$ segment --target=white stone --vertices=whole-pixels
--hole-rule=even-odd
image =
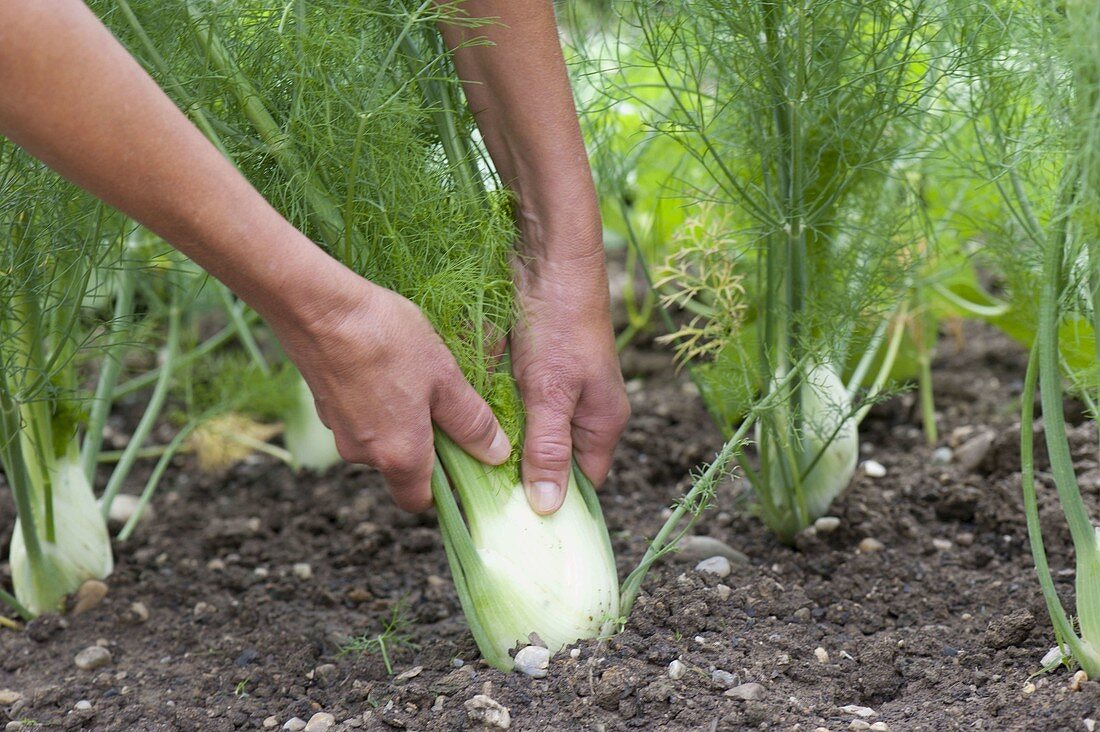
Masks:
[[[293,717],[283,725],[282,729],[287,730],[290,732],[302,732],[306,726],[306,722],[298,717]]]
[[[953,545],[951,541],[946,539],[940,538],[936,538],[932,540],[933,547],[939,551],[947,551],[952,549]]]
[[[278,719],[275,715],[271,715],[264,719],[262,725],[264,729],[273,729],[278,726]]]
[[[549,662],[551,655],[548,649],[534,645],[524,647],[517,652],[514,661],[514,669],[533,678],[545,678],[548,674]]]
[[[858,719],[851,721],[848,727],[848,729],[854,732],[863,732],[870,730],[871,726],[868,722]]]
[[[95,670],[108,665],[112,662],[112,656],[109,650],[101,646],[90,646],[80,651],[74,658],[74,662],[77,667],[83,670]]]
[[[312,579],[312,569],[310,564],[302,562],[303,563],[295,563],[292,568],[292,572],[297,579],[305,581]]]
[[[569,656],[573,659],[578,659],[581,653],[579,648],[574,648],[569,651]]]
[[[830,657],[827,651],[822,647],[817,647],[814,651],[814,655],[819,662],[823,664],[828,664],[830,660]]]
[[[695,567],[696,571],[713,574],[721,578],[726,578],[731,573],[732,569],[730,561],[725,556],[713,556],[699,562]]]
[[[90,701],[86,700],[80,700],[75,704],[74,708],[81,711],[91,709],[92,705]]]
[[[872,553],[880,551],[885,548],[884,544],[880,541],[871,537],[867,537],[860,541],[858,548],[861,553]]]
[[[868,718],[877,716],[878,713],[873,709],[868,707],[856,705],[846,705],[839,707],[840,711],[846,714],[850,714],[862,718]]]
[[[815,520],[813,526],[816,532],[820,534],[825,534],[834,532],[839,528],[841,521],[838,517],[832,516],[822,516]]]
[[[870,727],[871,732],[890,732],[890,727],[886,722],[882,721],[874,722]]]
[[[21,700],[23,697],[22,693],[9,689],[0,689],[0,706],[9,706]]]
[[[864,474],[871,478],[881,478],[886,476],[887,470],[882,464],[874,460],[867,460],[863,462],[862,467]]]
[[[328,732],[335,724],[335,718],[333,714],[325,712],[318,712],[311,717],[304,727],[304,732]]]
[[[1078,670],[1073,676],[1070,683],[1070,687],[1071,691],[1077,692],[1081,690],[1081,685],[1088,680],[1088,676],[1086,672],[1082,670]]]
[[[667,674],[671,679],[676,680],[683,678],[686,673],[687,669],[684,663],[677,659],[669,663]]]

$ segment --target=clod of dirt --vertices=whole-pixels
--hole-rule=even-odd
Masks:
[[[108,592],[108,587],[106,583],[97,579],[89,579],[82,583],[72,597],[70,615],[79,615],[91,609],[100,603],[106,596]]]
[[[755,682],[750,682],[733,687],[724,692],[724,696],[729,698],[746,701],[756,701],[762,699],[765,694],[765,686]]]
[[[996,436],[994,432],[989,430],[983,430],[960,445],[954,452],[955,460],[960,467],[969,472],[977,470],[982,464],[990,450]]]
[[[1036,623],[1035,618],[1028,609],[1020,609],[1013,612],[991,620],[985,635],[986,644],[995,649],[999,650],[1019,645],[1025,642]]]
[[[468,718],[475,726],[479,725],[486,728],[503,729],[510,729],[511,721],[509,709],[503,706],[485,694],[478,694],[464,703]]]
[[[633,682],[625,668],[618,666],[613,666],[604,671],[595,689],[595,699],[598,706],[609,711],[617,711],[619,706],[619,700],[630,694],[633,690]]]
[[[676,552],[671,555],[672,558],[681,558],[688,561],[698,561],[717,556],[723,557],[733,563],[748,563],[748,557],[741,552],[734,549],[721,540],[706,536],[689,536],[682,539],[676,544]]]

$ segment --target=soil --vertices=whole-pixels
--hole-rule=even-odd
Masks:
[[[178,459],[155,501],[155,513],[128,543],[116,545],[117,566],[105,601],[79,616],[38,618],[22,632],[0,630],[0,690],[15,690],[23,698],[0,709],[0,720],[42,730],[254,730],[328,711],[339,729],[476,730],[466,702],[483,693],[508,709],[513,730],[848,730],[885,722],[891,730],[1086,730],[1100,715],[1100,683],[1086,682],[1075,692],[1066,668],[1029,679],[1054,641],[1028,550],[1019,486],[1018,404],[1025,357],[1020,347],[982,326],[968,326],[941,341],[935,372],[941,445],[955,447],[953,462],[938,466],[922,435],[912,393],[877,406],[864,423],[862,457],[883,464],[887,475],[873,479],[862,470],[831,512],[840,520],[834,531],[808,532],[792,548],[780,544],[745,511],[745,485],[726,483],[696,532],[721,540],[749,557],[724,578],[694,570],[698,558],[675,556],[653,570],[624,632],[608,640],[580,642],[555,655],[545,680],[498,672],[480,663],[453,589],[434,515],[406,516],[391,505],[375,472],[348,465],[321,475],[296,475],[268,458],[255,457],[221,475],[203,475],[186,456]],[[602,499],[622,575],[633,567],[693,468],[714,454],[721,441],[684,378],[673,373],[666,353],[644,346],[623,354],[634,412]],[[1070,540],[1048,481],[1040,495],[1049,551],[1064,598],[1073,599]],[[1093,431],[1085,424],[1073,428],[1075,457],[1093,509],[1100,484]],[[378,651],[341,653],[353,637],[378,635],[394,616],[400,620],[390,652],[392,676]],[[97,644],[110,650],[111,664],[90,672],[73,665],[78,651]],[[12,510],[6,490],[0,499],[0,550],[6,556]],[[759,698],[744,700],[725,695],[728,686],[759,683]],[[687,672],[675,681],[667,672],[675,659]],[[848,704],[873,709],[863,719]]]

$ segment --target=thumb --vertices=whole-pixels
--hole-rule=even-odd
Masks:
[[[541,404],[536,402],[528,408],[522,470],[524,486],[528,501],[534,511],[542,516],[552,514],[560,508],[564,500],[572,463],[571,419],[573,404]]]
[[[491,408],[461,374],[455,366],[455,373],[437,393],[431,407],[432,418],[436,425],[468,453],[482,462],[491,465],[498,465],[507,461],[511,453],[511,445],[507,436],[499,424]]]

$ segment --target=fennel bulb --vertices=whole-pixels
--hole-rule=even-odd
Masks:
[[[563,506],[552,516],[541,516],[531,511],[513,466],[487,467],[471,457],[444,437],[437,438],[437,451],[467,515],[464,522],[440,468],[433,489],[444,539],[459,595],[472,631],[485,659],[504,671],[512,667],[511,648],[530,643],[532,633],[553,653],[570,642],[612,633],[619,618],[619,584],[609,538],[592,488],[571,475]]]
[[[87,579],[105,579],[113,571],[113,560],[107,526],[90,484],[75,454],[60,457],[48,470],[52,491],[52,507],[54,527],[54,540],[50,541],[42,530],[39,542],[42,553],[40,562],[31,561],[25,543],[21,519],[17,519],[10,547],[10,562],[16,598],[34,614],[60,611],[64,597],[75,591]],[[46,511],[44,492],[40,491],[34,496],[37,527],[44,530]]]
[[[788,539],[827,512],[829,506],[851,481],[858,463],[858,417],[852,408],[851,397],[836,368],[829,364],[816,364],[806,369],[799,388],[797,414],[792,414],[789,401],[784,401],[771,420],[761,420],[756,425],[756,437],[763,453],[759,484],[755,486],[761,501],[767,504],[761,507],[766,520],[784,539]]]
[[[316,471],[323,471],[339,463],[342,459],[338,451],[333,433],[322,423],[318,414],[312,393],[304,379],[299,374],[295,388],[296,392],[293,404],[284,417],[284,440],[296,466]]]

